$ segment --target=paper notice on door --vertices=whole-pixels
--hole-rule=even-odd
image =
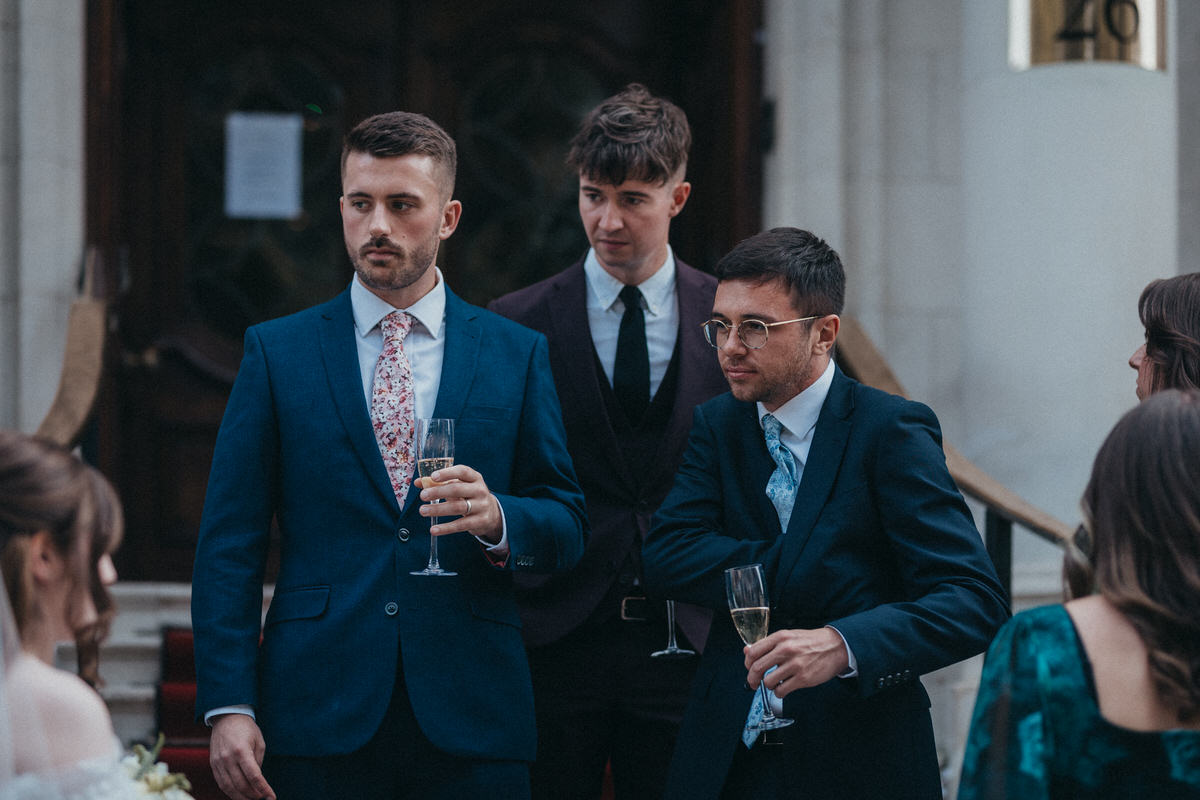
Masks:
[[[226,117],[225,176],[225,212],[228,217],[248,219],[294,219],[302,213],[302,116],[298,114],[255,112],[233,112]]]

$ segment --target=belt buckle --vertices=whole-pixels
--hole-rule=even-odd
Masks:
[[[624,621],[644,622],[648,620],[646,606],[647,598],[643,596],[627,596],[622,598],[620,608],[620,618]]]

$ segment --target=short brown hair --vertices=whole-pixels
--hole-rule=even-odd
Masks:
[[[362,152],[377,158],[399,157],[412,154],[429,156],[441,168],[444,196],[448,199],[453,193],[456,178],[457,158],[455,142],[441,127],[424,115],[411,112],[395,111],[372,116],[358,123],[344,138],[341,160],[341,169],[344,177],[346,162],[351,152]]]
[[[1176,709],[1179,721],[1186,722],[1200,718],[1200,689],[1195,676],[1200,673],[1200,620],[1195,613],[1200,597],[1200,468],[1200,392],[1168,389],[1152,395],[1120,419],[1099,450],[1082,502],[1086,526],[1068,552],[1065,568],[1071,597],[1098,591],[1132,623],[1147,648],[1152,681],[1163,703]]]
[[[745,281],[756,284],[779,280],[787,288],[794,307],[801,316],[823,316],[841,313],[844,305],[845,285],[845,272],[838,253],[821,238],[808,231],[792,227],[777,227],[754,235],[740,242],[716,263],[714,274],[719,281]]]
[[[1153,281],[1145,287],[1139,299],[1139,316],[1145,329],[1146,343],[1146,358],[1152,363],[1150,393],[1169,388],[1188,389],[1200,389],[1200,271]]]
[[[567,165],[586,177],[616,186],[629,179],[663,184],[685,169],[691,144],[690,128],[685,113],[671,101],[652,95],[642,84],[633,83],[589,112],[571,143]]]

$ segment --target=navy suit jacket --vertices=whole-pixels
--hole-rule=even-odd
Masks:
[[[635,469],[622,454],[620,427],[609,415],[601,385],[605,378],[597,366],[587,313],[587,280],[581,260],[561,273],[492,302],[490,309],[545,334],[549,340],[551,365],[562,404],[569,451],[586,498],[590,532],[586,551],[579,565],[568,573],[551,576],[521,576],[518,581],[526,642],[533,647],[553,642],[579,627],[593,613],[617,579],[619,570],[638,539],[647,533],[651,517],[668,492],[685,448],[694,406],[728,389],[714,352],[704,339],[699,326],[711,316],[716,280],[676,259],[676,290],[679,311],[678,374],[669,420],[654,457]],[[689,642],[698,649],[705,644],[711,611],[682,605],[677,610],[677,619]]]
[[[319,756],[353,751],[370,739],[383,718],[400,668],[420,727],[434,745],[455,755],[532,761],[536,748],[532,693],[512,584],[513,570],[549,571],[570,568],[584,550],[584,508],[567,450],[544,337],[460,300],[447,289],[444,366],[434,416],[456,419],[456,461],[479,470],[503,507],[511,553],[505,569],[491,565],[475,537],[455,534],[438,540],[441,564],[460,573],[451,579],[411,576],[427,561],[429,520],[418,515],[418,491],[399,508],[375,439],[362,386],[348,290],[325,304],[247,329],[244,356],[218,436],[196,554],[192,607],[198,682],[197,713],[232,704],[253,705],[269,751],[284,755]],[[264,628],[260,624],[263,579],[273,516],[280,533],[280,570]]]
[[[751,704],[742,649],[725,604],[723,569],[762,562],[767,578],[772,630],[832,626],[842,633],[857,659],[858,676],[794,692],[784,699],[784,712],[798,721],[782,734],[786,783],[807,798],[940,796],[927,697],[918,676],[981,652],[1009,614],[1007,599],[968,510],[946,468],[937,418],[926,406],[864,386],[837,371],[821,412],[787,531],[783,533],[764,488],[775,466],[766,448],[755,405],[723,395],[698,408],[683,465],[646,541],[644,551],[646,583],[652,590],[715,609],[714,621],[672,763],[667,797],[717,797],[724,783]]]

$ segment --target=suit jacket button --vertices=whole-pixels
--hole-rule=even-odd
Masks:
[[[407,542],[410,537],[410,531],[406,528],[400,528],[397,533],[397,538],[402,542]]]
[[[389,616],[395,616],[398,612],[398,604],[394,602],[388,602],[385,607],[385,613]]]

